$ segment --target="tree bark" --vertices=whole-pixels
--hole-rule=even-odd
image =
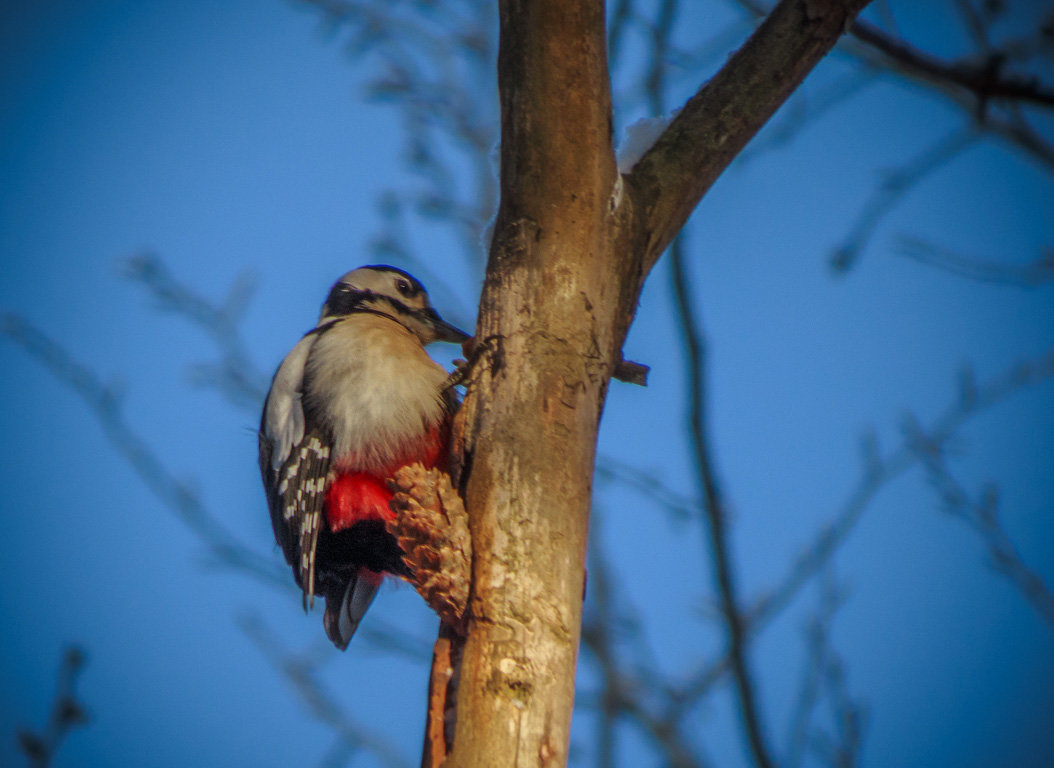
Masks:
[[[470,519],[473,553],[472,583],[465,637],[451,655],[461,658],[456,695],[456,726],[446,766],[563,766],[567,760],[584,587],[585,556],[596,438],[609,379],[615,371],[646,273],[716,177],[829,48],[866,0],[785,0],[715,78],[697,94],[629,176],[620,178],[615,165],[603,3],[598,0],[502,0],[498,72],[502,114],[501,199],[483,292],[465,399],[456,424],[461,490]]]
[[[475,551],[468,628],[457,700],[457,722],[450,764],[457,766],[565,765],[567,757],[583,594],[585,555],[596,435],[607,385],[621,348],[617,318],[623,309],[607,276],[617,271],[611,246],[613,223],[609,203],[617,176],[611,141],[611,112],[604,32],[604,8],[601,2],[507,0],[500,5],[499,83],[502,113],[501,200],[477,325],[478,346],[461,415],[465,428],[464,465],[467,473],[463,488]]]

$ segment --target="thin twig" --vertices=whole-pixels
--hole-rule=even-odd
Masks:
[[[676,309],[683,345],[687,355],[688,399],[688,434],[694,460],[693,467],[703,500],[702,510],[705,523],[705,545],[710,555],[713,577],[718,590],[728,643],[728,653],[735,682],[739,715],[753,761],[758,768],[768,768],[773,765],[752,678],[726,525],[727,516],[718,486],[707,433],[706,412],[706,351],[700,322],[695,313],[683,251],[683,234],[675,238],[669,250]],[[676,4],[665,0],[660,7],[652,38],[652,65],[645,81],[654,115],[665,113],[665,56],[676,15]]]
[[[818,642],[823,643],[822,662],[820,670],[821,691],[827,701],[834,728],[834,736],[828,736],[821,731],[815,733],[810,741],[815,748],[821,743],[824,748],[820,751],[826,763],[837,768],[855,768],[860,762],[864,725],[866,713],[864,708],[850,693],[843,661],[834,648],[830,636],[830,625],[843,600],[829,568],[821,580],[821,613],[826,616],[827,627],[821,632]]]
[[[823,697],[826,679],[830,677],[829,668],[833,661],[834,652],[831,646],[831,635],[835,615],[844,602],[844,598],[837,589],[828,566],[818,580],[819,598],[818,603],[806,627],[806,639],[807,657],[793,713],[788,739],[787,757],[785,763],[786,768],[796,768],[802,761],[809,743],[814,711]]]
[[[850,25],[849,32],[854,38],[882,56],[885,67],[904,72],[914,78],[945,87],[952,86],[963,89],[979,102],[996,99],[1027,103],[1054,108],[1054,89],[1043,83],[1036,77],[1008,74],[1000,71],[1001,59],[990,57],[979,63],[970,61],[947,62],[919,49],[867,22],[858,19]],[[768,13],[767,5],[757,0],[737,0],[739,5],[756,17],[762,17]]]
[[[411,193],[388,192],[388,211],[398,215],[387,219],[389,227],[373,242],[377,253],[422,264],[406,236],[395,224],[405,206],[419,216],[448,226],[460,240],[468,263],[481,268],[484,251],[480,246],[480,235],[496,207],[497,183],[488,155],[498,138],[496,115],[494,58],[496,51],[493,33],[495,7],[481,0],[430,5],[425,24],[415,13],[415,4],[381,4],[360,0],[299,0],[301,4],[322,13],[330,30],[346,30],[348,54],[358,59],[372,56],[382,74],[368,83],[367,90],[371,97],[398,105],[405,125],[407,165],[424,186]],[[463,198],[456,195],[459,188],[468,192]]]
[[[365,751],[373,754],[381,763],[389,768],[406,768],[410,763],[402,754],[396,745],[379,736],[369,728],[359,725],[345,712],[336,699],[318,679],[317,664],[310,653],[298,657],[286,650],[258,616],[250,615],[241,617],[238,622],[241,629],[274,668],[282,674],[314,717],[337,733],[351,752]]]
[[[179,315],[205,331],[217,346],[221,356],[219,363],[197,366],[192,370],[194,383],[213,387],[239,407],[258,413],[267,390],[268,378],[253,362],[241,336],[240,325],[252,295],[254,279],[246,272],[233,282],[225,301],[218,303],[207,300],[196,291],[178,280],[164,262],[152,251],[142,251],[125,260],[124,272],[128,278],[145,287],[163,311]]]
[[[73,729],[85,726],[89,721],[89,715],[77,695],[77,683],[86,663],[86,656],[83,650],[73,645],[64,652],[58,676],[56,692],[47,726],[41,734],[25,729],[18,729],[17,734],[19,746],[28,759],[31,768],[46,768],[51,765],[60,746]]]
[[[291,593],[295,586],[286,569],[271,556],[259,553],[237,538],[204,503],[190,484],[177,478],[147,443],[124,419],[118,389],[106,384],[88,367],[74,359],[64,348],[18,315],[4,313],[0,318],[0,334],[5,335],[43,365],[61,383],[78,395],[99,422],[106,436],[117,451],[133,468],[147,487],[207,548],[218,565],[280,591]],[[407,636],[405,630],[388,624],[376,617],[359,632],[376,647],[416,660],[427,660],[430,645],[419,638]],[[179,313],[181,307],[194,305],[178,301],[172,308]]]
[[[675,302],[683,341],[687,354],[689,405],[688,417],[690,441],[694,459],[694,468],[705,502],[703,506],[707,544],[728,640],[727,652],[739,704],[739,712],[754,762],[760,768],[767,768],[773,764],[766,740],[747,651],[747,627],[739,601],[737,585],[728,538],[727,515],[717,481],[707,435],[705,378],[706,352],[700,324],[694,310],[683,254],[682,238],[678,237],[671,246],[670,255],[673,275]]]
[[[702,768],[706,766],[701,747],[693,746],[677,724],[663,717],[661,704],[667,686],[659,684],[660,676],[646,646],[640,624],[632,618],[640,614],[635,608],[617,602],[626,603],[625,591],[617,585],[615,573],[604,555],[598,515],[590,535],[589,593],[592,597],[583,623],[582,642],[596,663],[601,677],[601,690],[592,697],[585,695],[579,697],[580,704],[589,705],[591,698],[600,714],[597,736],[599,764],[613,765],[615,760],[614,737],[618,721],[624,720],[638,729],[663,756],[664,764],[679,768]],[[622,657],[618,637],[621,633],[637,646],[629,654],[635,665]],[[646,693],[656,694],[660,706],[649,707]]]
[[[877,492],[918,464],[919,458],[915,446],[906,438],[899,446],[885,457],[866,458],[860,479],[837,515],[822,528],[813,545],[799,556],[779,584],[756,601],[748,613],[751,624],[762,623],[777,615],[809,578],[820,570],[852,530]],[[1054,377],[1054,349],[1043,356],[1016,365],[983,385],[961,383],[958,398],[930,426],[927,433],[935,445],[945,445],[970,421],[1023,389]]]
[[[973,280],[992,284],[1031,288],[1054,281],[1054,249],[1046,249],[1039,258],[1029,263],[1016,265],[966,257],[918,237],[902,236],[895,252],[924,264]]]
[[[1000,72],[1001,59],[994,54],[980,63],[964,62],[945,62],[885,33],[875,26],[864,21],[857,20],[850,26],[850,33],[857,39],[883,54],[893,63],[919,78],[962,88],[972,94],[979,102],[1000,99],[1054,108],[1054,90],[1042,83],[1035,77],[1022,77]]]
[[[990,19],[985,19],[974,6],[972,0],[956,0],[956,6],[958,7],[963,24],[973,40],[975,47],[984,56],[990,56],[993,51],[992,45],[989,35],[989,27]]]
[[[880,223],[908,193],[939,168],[958,156],[975,142],[980,134],[971,126],[965,129],[958,129],[930,145],[896,169],[886,173],[861,210],[849,233],[831,257],[831,269],[837,274],[848,272],[858,261]]]
[[[105,384],[86,366],[74,359],[61,346],[21,317],[13,314],[0,315],[0,331],[42,364],[61,382],[78,395],[97,420],[112,444],[148,487],[207,547],[217,564],[249,574],[264,583],[285,588],[289,580],[273,559],[251,549],[242,543],[211,513],[191,486],[175,477],[141,436],[136,433],[126,421],[122,412],[120,395],[113,387]]]
[[[1050,171],[1054,169],[1054,145],[1040,134],[1018,111],[1021,104],[1038,104],[1051,107],[1054,90],[1051,86],[1042,84],[1037,77],[1008,75],[1003,72],[1008,62],[1024,63],[1039,60],[1043,51],[1049,48],[1049,33],[1039,24],[1033,34],[1020,38],[1008,38],[980,61],[944,62],[921,51],[873,25],[858,21],[850,25],[851,36],[839,42],[838,49],[874,71],[894,73],[927,86],[931,91],[949,99],[965,112],[979,133],[998,138],[1021,151]],[[735,0],[736,4],[756,18],[767,14],[767,4],[754,0]]]
[[[909,418],[905,427],[907,441],[924,468],[927,476],[940,499],[943,510],[949,515],[964,522],[979,535],[986,548],[994,569],[1008,579],[1045,620],[1054,627],[1054,593],[1036,570],[1028,566],[1000,520],[998,490],[993,486],[988,486],[975,499],[953,475],[947,466],[945,446],[946,441],[938,441],[921,429],[916,420]]]
[[[864,512],[881,490],[919,464],[918,453],[907,439],[883,457],[879,454],[873,438],[864,440],[864,465],[860,478],[832,519],[822,527],[810,546],[799,555],[773,587],[761,594],[746,612],[746,632],[753,637],[771,623],[830,560],[855,528]],[[1044,355],[1018,364],[983,384],[977,384],[969,377],[961,383],[958,397],[926,430],[930,440],[939,445],[947,444],[970,422],[1024,389],[1054,378],[1054,349]],[[731,660],[728,651],[720,657],[707,663],[691,675],[671,698],[671,717],[679,719],[729,671]]]
[[[692,519],[700,507],[700,500],[674,491],[654,475],[635,466],[609,455],[601,455],[598,459],[595,471],[598,478],[605,481],[622,484],[639,492],[651,502],[661,507],[678,519],[683,520]]]
[[[620,714],[621,682],[620,670],[615,658],[613,631],[616,621],[614,613],[612,587],[606,563],[600,554],[599,531],[595,522],[590,533],[591,542],[589,552],[591,583],[592,611],[583,627],[583,637],[588,636],[587,645],[592,651],[601,669],[602,687],[599,696],[599,710],[596,737],[596,768],[615,768],[615,757],[617,746],[617,722]]]

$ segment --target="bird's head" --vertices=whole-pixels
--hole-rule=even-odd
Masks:
[[[358,268],[344,275],[335,283],[322,307],[319,325],[359,312],[371,313],[391,318],[416,335],[424,346],[436,340],[459,343],[468,339],[469,335],[443,320],[431,306],[427,293],[420,282],[405,271],[386,265],[371,265]]]

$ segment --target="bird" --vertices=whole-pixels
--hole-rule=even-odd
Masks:
[[[346,648],[387,573],[404,579],[411,576],[395,538],[386,531],[385,522],[393,518],[387,482],[399,468],[415,463],[446,470],[451,420],[459,401],[446,372],[424,349],[434,341],[461,343],[470,336],[442,319],[430,303],[425,287],[409,273],[388,265],[365,265],[344,274],[330,289],[317,323],[288,353],[275,372],[263,408],[258,436],[259,462],[275,538],[303,594],[303,607],[309,611],[317,594],[325,598],[324,625],[327,636],[340,651]]]

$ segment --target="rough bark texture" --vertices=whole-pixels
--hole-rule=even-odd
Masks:
[[[604,10],[601,2],[509,2],[502,3],[499,70],[502,110],[502,196],[476,333],[481,341],[461,414],[467,428],[464,493],[475,551],[468,631],[462,664],[452,766],[558,766],[566,763],[581,615],[585,555],[595,439],[607,383],[619,355],[617,282],[601,278],[613,272],[609,200],[617,177],[611,144],[611,114],[604,35]]]
[[[501,198],[463,406],[454,429],[461,489],[469,516],[473,553],[472,584],[463,646],[451,650],[461,655],[454,738],[446,766],[559,766],[566,765],[583,594],[585,558],[596,435],[609,379],[621,361],[621,346],[647,272],[712,182],[834,42],[866,0],[786,0],[712,81],[699,92],[628,177],[618,178],[612,147],[610,94],[605,47],[604,6],[598,0],[502,0],[499,69],[502,115]]]
[[[434,647],[428,690],[428,702],[426,726],[421,766],[425,768],[437,768],[445,763],[453,738],[453,729],[456,713],[456,699],[458,687],[458,673],[460,666],[460,653],[463,647],[460,635],[446,623],[442,623]]]

